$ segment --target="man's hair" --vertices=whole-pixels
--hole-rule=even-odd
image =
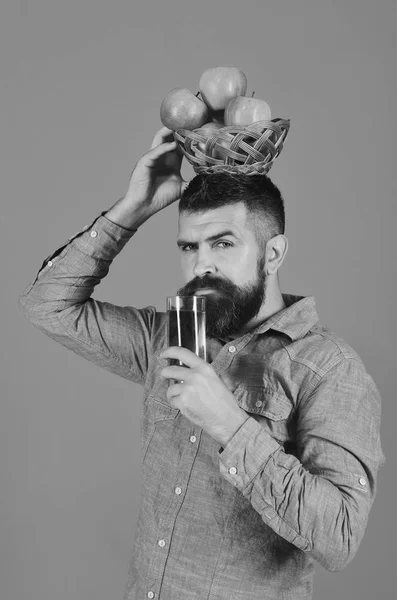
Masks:
[[[267,176],[262,174],[254,175],[223,173],[215,174],[199,174],[192,179],[183,194],[179,203],[179,212],[201,213],[228,205],[242,202],[246,206],[249,224],[255,233],[262,255],[264,255],[267,241],[278,234],[285,234],[285,217],[284,202],[279,189]]]

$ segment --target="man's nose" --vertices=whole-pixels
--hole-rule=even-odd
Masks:
[[[196,257],[196,259],[193,270],[194,276],[201,277],[206,274],[211,274],[215,273],[216,269],[210,256],[207,252],[198,251]]]

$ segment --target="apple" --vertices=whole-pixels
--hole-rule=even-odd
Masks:
[[[207,106],[201,99],[196,96],[189,90],[185,88],[174,88],[165,95],[160,108],[160,117],[163,125],[174,131],[181,129],[185,129],[192,130],[200,127],[209,120],[209,111]]]
[[[269,105],[265,101],[258,98],[241,95],[230,100],[225,110],[225,123],[227,126],[231,125],[244,126],[259,121],[264,121],[271,120],[271,111]]]
[[[202,133],[206,138],[205,142],[198,142],[197,147],[201,152],[205,153],[205,148],[207,139],[213,133],[224,127],[224,125],[213,121],[205,124],[200,128],[196,130],[196,133]],[[219,147],[219,146],[223,146],[225,148],[230,148],[230,143],[233,139],[233,135],[226,133],[223,134],[229,139],[218,139],[217,144],[213,150],[212,153],[213,158],[220,159],[224,159],[225,155]]]
[[[206,123],[198,129],[197,128],[196,133],[204,135],[207,139],[210,135],[218,130],[223,127],[223,125],[219,123],[211,121]],[[200,151],[204,153],[205,149],[206,142],[198,142],[197,146]]]
[[[216,67],[205,70],[201,76],[199,83],[199,89],[204,101],[212,111],[217,111],[225,108],[230,100],[236,96],[245,95],[247,87],[247,79],[243,71],[235,67]]]
[[[213,121],[211,121],[206,123],[200,127],[200,131],[204,129],[207,130],[217,130],[221,129],[224,125],[221,124],[221,123]]]

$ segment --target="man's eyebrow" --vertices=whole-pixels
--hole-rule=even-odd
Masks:
[[[231,230],[224,230],[205,239],[205,241],[214,241],[224,236],[231,236],[237,239],[239,239],[235,232]],[[197,243],[195,242],[188,241],[186,240],[181,239],[177,240],[177,246],[180,247],[187,245],[194,245]]]

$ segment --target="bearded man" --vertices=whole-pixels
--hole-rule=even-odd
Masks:
[[[21,308],[32,323],[61,344],[102,367],[143,386],[142,437],[143,488],[134,549],[124,599],[197,600],[309,600],[312,596],[314,560],[333,572],[342,569],[353,558],[361,542],[376,491],[376,475],[383,458],[379,437],[380,405],[378,390],[355,351],[319,323],[314,298],[282,294],[278,273],[287,252],[283,198],[277,188],[266,175],[197,175],[187,186],[180,174],[181,157],[168,129],[158,131],[150,151],[138,161],[125,196],[45,260],[36,278],[19,299]],[[94,288],[107,274],[112,261],[149,217],[180,199],[178,244],[185,283],[178,294],[207,296],[207,362],[185,348],[167,348],[166,315],[151,306],[140,309],[113,305],[92,299]],[[169,359],[179,360],[184,366],[169,366]]]

